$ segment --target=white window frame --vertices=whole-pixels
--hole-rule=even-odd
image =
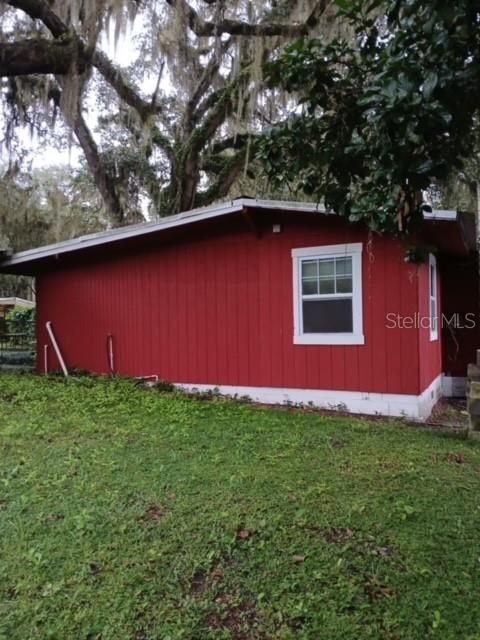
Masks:
[[[438,340],[439,336],[438,325],[439,320],[438,297],[438,276],[437,261],[435,255],[429,253],[429,268],[428,289],[429,311],[430,323],[429,321],[430,333],[430,341],[432,342]],[[433,277],[434,283],[432,288],[432,267],[433,269]],[[434,309],[434,313],[432,313],[432,309]],[[433,289],[433,295],[431,294]]]
[[[303,345],[365,345],[365,338],[363,332],[363,303],[362,280],[362,255],[363,247],[362,243],[353,243],[315,247],[292,249],[293,275],[294,344]],[[309,259],[321,259],[323,258],[352,258],[352,284],[353,288],[352,299],[353,331],[348,333],[304,333],[303,329],[302,262]],[[349,297],[338,294],[333,294],[330,299]]]

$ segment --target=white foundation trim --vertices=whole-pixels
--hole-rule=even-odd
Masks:
[[[442,395],[446,397],[466,397],[467,381],[467,377],[456,377],[448,376],[444,375],[442,379]]]
[[[175,383],[177,387],[190,391],[197,391],[202,392],[216,390],[223,395],[243,397],[247,396],[253,401],[268,404],[312,404],[320,409],[339,410],[370,415],[381,415],[399,417],[403,416],[419,420],[427,419],[441,395],[442,385],[442,376],[440,376],[419,396],[412,395],[323,390],[314,390],[258,387],[242,387],[223,385],[215,385]]]

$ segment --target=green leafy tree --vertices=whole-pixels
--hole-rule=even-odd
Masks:
[[[291,117],[282,126],[273,128],[261,141],[259,154],[273,183],[289,182],[292,188],[324,201],[327,207],[354,220],[366,220],[373,230],[396,232],[409,230],[422,213],[424,191],[433,186],[437,188],[450,180],[453,173],[465,168],[466,160],[476,155],[480,98],[480,2],[471,0],[383,1],[337,0],[340,19],[350,22],[356,34],[355,41],[339,38],[327,44],[319,39],[299,39],[269,66],[268,79],[272,87],[278,87],[291,93]]]

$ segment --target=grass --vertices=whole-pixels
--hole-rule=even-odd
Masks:
[[[480,491],[480,447],[460,438],[378,422],[248,406],[216,399],[208,401],[144,390],[127,381],[64,380],[0,376],[0,639],[5,640],[173,640],[246,639],[376,640],[480,639]]]

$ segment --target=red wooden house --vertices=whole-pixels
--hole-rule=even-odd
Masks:
[[[312,204],[243,199],[136,226],[118,229],[16,254],[0,262],[0,271],[36,276],[38,320],[38,371],[59,369],[59,361],[51,340],[55,338],[68,368],[140,377],[155,376],[189,388],[219,388],[221,392],[248,396],[267,403],[300,402],[364,413],[426,417],[440,396],[457,392],[461,387],[480,340],[478,325],[478,279],[474,216],[445,210],[427,214],[417,240],[420,246],[433,248],[422,263],[407,261],[405,248],[398,239],[373,235],[362,226],[325,213]]]

